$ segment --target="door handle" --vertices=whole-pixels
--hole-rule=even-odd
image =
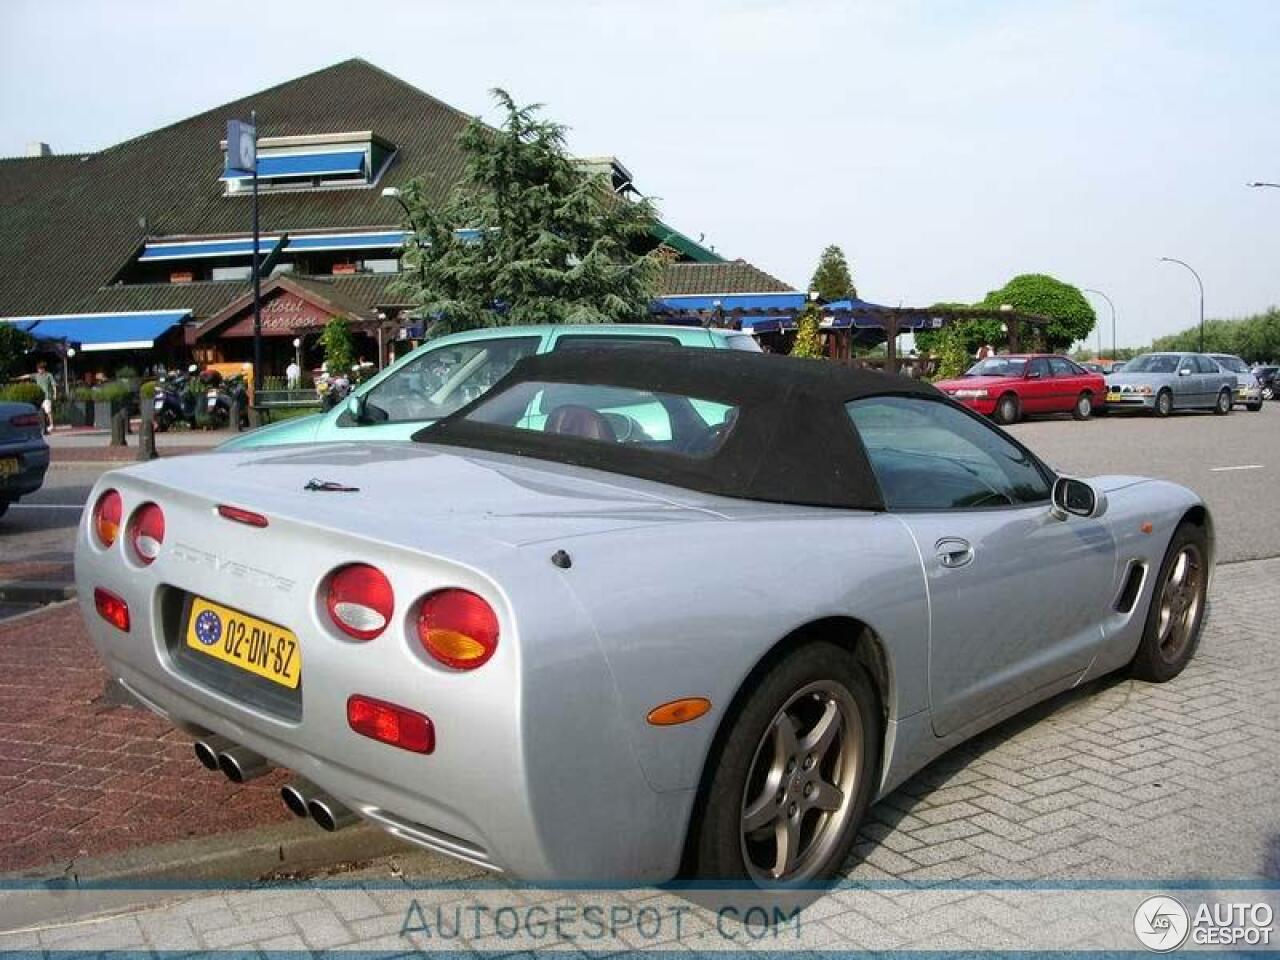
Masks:
[[[958,537],[949,537],[938,540],[935,546],[936,556],[941,566],[948,568],[955,568],[967,565],[974,559],[974,549],[968,541]]]

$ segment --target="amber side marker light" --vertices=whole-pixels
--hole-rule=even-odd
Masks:
[[[1144,534],[1151,534],[1153,530],[1153,524],[1148,521],[1141,523],[1139,530]]]
[[[712,705],[709,699],[699,697],[677,699],[657,706],[648,713],[647,721],[650,725],[661,726],[678,725],[698,719],[709,711]]]

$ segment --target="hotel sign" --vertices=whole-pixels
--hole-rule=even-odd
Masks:
[[[298,333],[312,331],[323,326],[335,315],[318,305],[290,292],[281,292],[261,305],[261,331],[264,336],[291,336]],[[218,336],[225,337],[253,336],[253,322],[252,313],[247,314],[222,331]]]

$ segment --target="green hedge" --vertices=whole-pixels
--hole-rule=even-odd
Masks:
[[[20,382],[0,387],[0,401],[28,403],[39,408],[45,398],[43,392],[38,385],[32,382]]]

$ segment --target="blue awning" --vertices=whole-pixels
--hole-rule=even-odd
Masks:
[[[388,232],[374,232],[330,234],[304,234],[290,235],[285,246],[286,252],[305,251],[335,251],[369,249],[396,249],[403,246],[409,234],[400,231]]]
[[[761,311],[784,311],[790,313],[802,308],[806,301],[806,294],[798,291],[777,292],[664,296],[654,301],[651,309],[655,312],[672,311],[708,311],[716,309],[717,305],[724,311],[744,310]]]
[[[30,333],[38,340],[56,340],[78,345],[83,352],[114,350],[151,349],[159,336],[191,315],[189,308],[184,310],[58,315],[30,318],[34,323]]]
[[[823,318],[821,323],[822,329],[885,329],[884,318],[893,308],[860,300],[837,300],[822,306]],[[942,319],[918,314],[901,314],[896,318],[899,331],[941,328],[943,324]]]
[[[252,237],[238,237],[240,238],[178,241],[159,241],[146,243],[143,252],[138,258],[139,262],[219,257],[241,257],[247,259],[252,257],[253,249]],[[268,236],[259,237],[259,256],[264,258],[274,253],[280,243],[280,238]]]
[[[285,155],[263,155],[258,158],[258,179],[269,179],[303,177],[330,177],[360,175],[365,171],[365,154],[363,150]],[[220,180],[236,180],[249,179],[253,174],[243,171],[227,171],[221,175]]]

